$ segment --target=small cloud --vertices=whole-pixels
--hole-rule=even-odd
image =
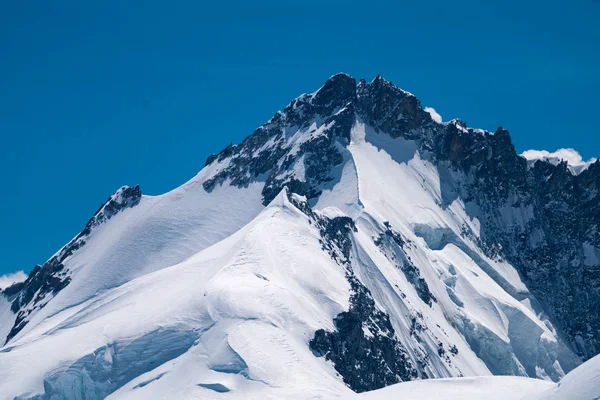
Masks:
[[[528,150],[522,153],[521,155],[528,160],[549,159],[557,159],[563,161],[567,161],[568,165],[576,166],[584,163],[584,162],[581,156],[576,150],[569,148],[565,148],[563,149],[559,149],[552,153],[545,150]]]
[[[442,123],[442,119],[441,115],[437,113],[435,109],[431,107],[426,107],[425,106],[424,111],[428,112],[433,120],[438,123]]]
[[[559,149],[554,152],[549,152],[545,150],[528,150],[520,154],[529,161],[544,160],[556,165],[562,161],[566,161],[569,168],[573,173],[579,173],[585,169],[597,159],[593,158],[587,161],[584,161],[581,155],[575,150],[571,148],[562,148],[564,149]]]
[[[551,153],[545,150],[527,150],[520,154],[523,157],[530,161],[535,160],[541,159],[549,156]]]
[[[0,276],[0,290],[6,289],[8,287],[15,283],[25,281],[27,277],[27,273],[26,275],[23,270],[7,274]]]

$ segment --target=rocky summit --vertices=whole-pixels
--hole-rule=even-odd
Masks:
[[[313,93],[300,95],[244,140],[208,157],[200,173],[178,188],[160,196],[144,196],[138,186],[120,188],[96,212],[82,231],[45,263],[34,268],[25,281],[4,289],[0,298],[0,333],[5,343],[0,350],[0,398],[36,399],[250,398],[348,398],[403,382],[439,378],[508,375],[548,381],[539,391],[563,392],[599,370],[595,357],[600,350],[600,160],[574,168],[559,159],[529,160],[516,153],[509,132],[501,126],[494,132],[469,127],[461,120],[441,122],[424,109],[417,97],[379,76],[369,82],[338,73]],[[513,380],[514,386],[531,381]]]

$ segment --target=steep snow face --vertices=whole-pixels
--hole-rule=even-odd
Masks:
[[[401,138],[393,139],[357,120],[352,130],[350,149],[356,170],[356,181],[351,184],[340,181],[339,186],[356,187],[363,211],[356,217],[358,231],[356,239],[358,266],[357,275],[371,291],[375,299],[390,315],[393,326],[424,378],[494,374],[529,376],[557,380],[578,361],[561,342],[549,321],[540,318],[532,305],[536,303],[514,268],[501,259],[490,259],[478,246],[479,222],[469,217],[460,198],[444,205],[439,170],[428,161],[422,159],[414,141]],[[342,194],[349,189],[335,188]],[[343,205],[347,196],[340,196]]]
[[[121,188],[100,208],[82,232],[24,282],[5,289],[0,298],[0,334],[8,339],[0,354],[0,398],[221,398],[345,398],[407,380],[490,375],[512,375],[557,381],[582,361],[562,339],[554,323],[558,315],[561,331],[570,333],[560,304],[548,297],[554,286],[541,287],[530,279],[544,272],[548,257],[522,261],[521,252],[535,257],[537,246],[547,245],[554,231],[539,223],[542,200],[530,194],[547,170],[558,174],[561,185],[583,187],[591,216],[599,206],[593,190],[600,185],[597,162],[579,175],[556,173],[562,167],[540,162],[531,168],[515,152],[505,129],[494,133],[471,129],[458,119],[443,124],[422,108],[417,98],[379,77],[369,83],[338,73],[315,93],[300,96],[245,140],[209,157],[203,170],[186,184],[161,196],[142,196],[138,188]],[[446,388],[449,393],[505,394],[509,385],[520,384],[523,396],[557,388],[550,383],[520,379],[478,380],[447,380],[426,387],[415,383],[394,385],[398,393],[428,393]],[[592,223],[576,256],[590,272],[598,265],[600,244],[593,238]],[[577,339],[583,349],[593,349],[594,334]],[[582,312],[577,323],[594,322],[593,315]],[[584,284],[594,288],[595,277],[590,273]],[[577,290],[571,298],[587,306]],[[568,260],[571,254],[555,253]]]

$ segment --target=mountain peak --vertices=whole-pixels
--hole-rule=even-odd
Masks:
[[[405,136],[432,122],[430,114],[425,112],[418,99],[410,93],[402,89],[378,75],[371,83],[361,82],[358,87],[357,93],[360,115],[366,122],[377,130],[387,133],[393,137]]]
[[[332,107],[341,107],[352,101],[356,98],[356,82],[354,78],[347,74],[343,73],[338,73],[329,78],[325,83],[318,91],[314,93],[312,100],[312,105],[319,106],[329,109]]]
[[[351,76],[351,75],[344,72],[340,72],[335,74],[328,78],[329,79],[325,82],[334,81],[339,81],[346,80],[355,84],[355,78]]]
[[[292,101],[284,111],[288,117],[288,121],[292,121],[299,126],[297,109],[302,108],[302,116],[310,118],[315,114],[323,116],[328,116],[350,103],[354,104],[354,110],[360,118],[366,121],[377,130],[389,134],[393,137],[404,136],[432,121],[429,113],[425,112],[419,101],[413,94],[400,88],[378,74],[369,84],[363,77],[357,85],[355,78],[345,73],[337,73],[329,78],[321,88],[311,95],[303,95]]]
[[[383,85],[390,86],[396,86],[389,81],[382,76],[383,75],[378,74],[371,82],[371,84],[383,86]]]
[[[350,142],[352,128],[356,120],[362,120],[378,132],[388,134],[393,138],[402,137],[416,139],[424,136],[434,125],[429,113],[425,111],[416,97],[379,76],[369,83],[362,79],[358,85],[353,77],[345,73],[338,73],[328,78],[321,88],[311,94],[304,94],[291,101],[283,111],[279,112],[238,146],[229,146],[220,153],[209,157],[206,166],[216,161],[223,162],[228,159],[226,167],[219,170],[202,184],[208,192],[228,179],[237,186],[245,186],[262,176],[266,176],[266,183],[263,192],[264,205],[268,204],[277,195],[284,185],[288,185],[289,189],[306,196],[310,199],[319,195],[324,185],[332,180],[329,172],[346,158],[339,150]]]

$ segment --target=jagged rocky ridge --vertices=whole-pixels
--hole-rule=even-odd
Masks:
[[[17,315],[13,326],[5,340],[5,344],[23,329],[28,322],[28,315],[44,307],[51,299],[70,283],[70,271],[64,267],[63,262],[86,244],[86,239],[95,227],[107,221],[120,211],[138,205],[142,195],[140,188],[137,184],[133,187],[123,186],[112,195],[108,199],[96,212],[80,233],[46,262],[42,266],[36,265],[24,282],[17,283],[0,292],[11,301],[11,310]]]
[[[264,205],[268,204],[285,185],[293,192],[307,196],[310,200],[318,197],[324,185],[333,180],[330,170],[344,161],[350,139],[350,131],[357,116],[369,122],[374,127],[395,137],[405,136],[418,137],[435,125],[429,114],[422,109],[417,98],[379,77],[369,84],[362,79],[357,87],[353,78],[345,74],[338,74],[330,78],[321,89],[313,95],[303,95],[293,101],[281,112],[276,113],[273,118],[238,145],[231,144],[219,154],[209,156],[205,165],[229,159],[220,172],[204,183],[205,190],[211,190],[217,184],[228,180],[231,185],[244,186],[255,180],[266,180],[263,195]],[[289,135],[299,130],[301,134]]]
[[[265,205],[286,185],[292,191],[306,196],[310,199],[315,198],[321,193],[322,186],[333,179],[330,174],[333,167],[344,162],[345,148],[350,143],[350,131],[357,115],[390,133],[393,137],[412,134],[416,130],[420,131],[433,123],[428,113],[422,110],[416,98],[379,77],[369,84],[362,80],[357,89],[354,79],[344,74],[334,75],[315,95],[304,95],[294,100],[282,112],[278,112],[268,123],[259,128],[239,145],[230,145],[222,152],[207,159],[207,165],[231,157],[231,161],[217,174],[203,184],[208,191],[217,183],[228,179],[231,184],[243,186],[256,179],[266,179],[263,195]],[[295,140],[289,140],[289,133],[299,129],[303,133]],[[416,113],[416,122],[407,111]],[[298,177],[298,168],[304,172]]]
[[[542,161],[535,162],[532,168],[527,168],[527,161],[516,153],[508,132],[500,126],[494,135],[488,132],[476,133],[461,126],[452,124],[433,138],[434,148],[433,156],[442,166],[459,172],[467,178],[445,195],[449,198],[459,196],[480,210],[472,210],[482,223],[481,240],[490,254],[505,258],[517,267],[528,287],[550,315],[554,324],[560,328],[574,350],[584,359],[588,359],[600,352],[600,261],[598,257],[600,246],[600,162],[596,162],[576,176],[570,172],[566,162],[556,165]],[[525,218],[512,220],[504,213],[507,208],[519,209]]]
[[[343,75],[338,75],[329,80],[315,96],[304,95],[294,100],[283,111],[278,113],[266,124],[259,128],[239,145],[231,145],[217,155],[211,155],[207,160],[207,165],[230,157],[230,160],[219,173],[204,183],[205,190],[210,190],[218,183],[223,183],[227,178],[232,185],[244,186],[257,179],[266,180],[263,192],[263,204],[267,204],[286,186],[293,192],[313,198],[319,195],[323,185],[332,179],[329,174],[333,167],[342,163],[344,159],[344,148],[350,141],[349,133],[353,122],[354,114],[352,99],[355,94],[354,84]],[[290,139],[290,134],[299,129],[304,133]]]

